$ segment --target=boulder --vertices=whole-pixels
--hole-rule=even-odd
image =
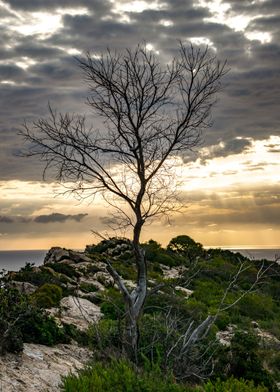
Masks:
[[[92,323],[99,321],[102,316],[102,314],[99,307],[88,300],[80,297],[69,296],[63,298],[60,303],[60,308],[55,316],[59,318],[61,322],[67,324],[71,324],[75,326],[80,330],[86,330],[91,322]]]
[[[182,291],[180,292],[184,293],[186,298],[188,298],[192,295],[194,291],[180,286],[175,286],[175,290]]]
[[[56,392],[60,391],[59,385],[61,382],[61,377],[73,372],[83,367],[91,358],[92,354],[89,349],[80,347],[74,344],[68,345],[64,345],[60,344],[55,347],[49,347],[41,345],[31,344],[24,344],[24,349],[22,354],[13,354],[9,353],[4,356],[0,356],[0,372],[1,376],[0,383],[0,391],[11,392]]]
[[[34,285],[28,282],[15,281],[11,281],[8,283],[9,287],[17,288],[16,289],[20,292],[26,294],[30,294],[34,293],[37,289],[37,286]]]
[[[94,276],[96,280],[106,287],[113,287],[114,285],[114,280],[112,276],[107,272],[99,271]]]
[[[79,282],[79,284],[85,283],[83,284],[95,286],[98,291],[104,291],[105,289],[103,285],[94,277],[80,277]]]
[[[44,260],[44,264],[49,264],[61,262],[68,263],[72,264],[84,262],[91,262],[91,259],[83,254],[83,253],[70,250],[67,250],[60,247],[52,247],[47,253]]]

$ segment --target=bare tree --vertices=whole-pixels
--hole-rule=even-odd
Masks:
[[[225,63],[220,63],[208,48],[202,49],[180,44],[177,55],[167,66],[161,66],[157,57],[143,45],[139,45],[133,50],[128,49],[123,53],[107,52],[100,56],[87,55],[78,61],[90,89],[90,93],[87,102],[94,114],[103,124],[102,130],[87,126],[87,122],[84,116],[57,113],[50,108],[50,118],[37,120],[32,127],[25,125],[22,134],[31,144],[27,155],[38,155],[46,164],[45,169],[55,173],[58,181],[70,185],[69,190],[83,198],[93,198],[96,193],[101,193],[106,201],[115,208],[116,213],[113,217],[119,226],[132,228],[132,241],[138,274],[136,288],[130,292],[113,266],[108,262],[108,268],[123,295],[126,306],[127,322],[126,345],[132,357],[136,357],[138,340],[138,322],[147,292],[147,276],[145,256],[140,246],[140,236],[143,225],[153,218],[167,214],[177,208],[176,194],[174,186],[174,172],[172,165],[180,154],[197,146],[201,139],[201,132],[211,125],[211,110],[221,86],[220,81],[225,72]]]

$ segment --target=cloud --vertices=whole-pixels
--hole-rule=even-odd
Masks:
[[[0,216],[0,223],[13,223],[14,221],[11,217],[5,216]]]
[[[223,142],[222,141],[218,144],[205,149],[200,155],[201,157],[201,162],[205,164],[205,161],[220,157],[225,157],[230,155],[239,154],[248,151],[249,147],[253,146],[252,145],[252,140],[248,139],[238,138],[237,138]]]
[[[45,215],[39,215],[35,217],[25,216],[20,215],[14,216],[0,215],[0,223],[8,224],[15,223],[15,224],[22,223],[29,223],[33,222],[38,223],[63,223],[69,220],[79,222],[83,219],[89,214],[85,213],[82,213],[71,215],[70,214],[52,213],[53,214]]]
[[[72,220],[78,222],[79,222],[89,214],[85,213],[85,214],[82,213],[74,215],[67,215],[59,213],[51,213],[53,214],[45,215],[40,215],[34,218],[34,222],[39,223],[51,223],[58,222],[62,223],[68,220]]]

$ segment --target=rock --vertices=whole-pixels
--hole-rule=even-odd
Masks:
[[[33,293],[37,290],[37,286],[34,285],[28,282],[15,281],[11,281],[8,283],[9,287],[11,287],[16,288],[19,292],[27,294],[31,294]]]
[[[277,338],[277,337],[266,331],[261,330],[260,328],[256,328],[256,332],[261,341],[261,345],[266,348],[280,349],[280,342]]]
[[[259,324],[255,321],[251,321],[251,323],[252,327],[256,329],[257,328],[259,328]]]
[[[71,265],[72,264],[83,262],[92,262],[90,258],[84,255],[83,253],[70,250],[68,250],[58,247],[52,247],[48,252],[45,257],[44,262],[44,264],[50,264],[60,262],[64,261],[65,264],[66,260],[69,260]]]
[[[192,295],[194,291],[180,286],[175,286],[175,290],[177,290],[183,292],[186,296],[186,298],[188,298]]]
[[[160,265],[161,269],[162,267],[164,278],[167,279],[176,279],[180,277],[186,270],[186,267],[183,266],[170,268],[165,266],[163,269],[163,265]]]
[[[219,331],[216,333],[216,337],[220,344],[229,347],[231,343],[231,341],[235,333],[236,326],[234,325],[228,325],[227,329],[224,331]]]
[[[99,282],[106,287],[112,287],[114,284],[114,280],[112,276],[107,272],[99,271],[94,276],[98,282]]]
[[[103,285],[94,277],[89,278],[85,277],[81,277],[79,280],[79,282],[80,284],[85,283],[83,284],[91,285],[96,287],[98,291],[104,291],[105,289]]]
[[[64,376],[81,368],[90,360],[92,353],[86,348],[79,347],[76,345],[58,345],[55,347],[49,347],[41,345],[31,344],[24,344],[24,349],[22,354],[10,354],[0,357],[0,372],[1,376],[0,383],[0,391],[7,392],[56,392],[60,391],[59,385],[61,382],[61,376]]]
[[[99,321],[102,316],[102,314],[99,307],[88,300],[80,297],[69,296],[63,298],[60,303],[60,308],[55,316],[59,318],[61,322],[67,324],[71,324],[75,325],[78,329],[82,330],[86,330],[91,322],[92,323]]]

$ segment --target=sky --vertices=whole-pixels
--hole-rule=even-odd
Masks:
[[[142,240],[154,239],[165,245],[172,237],[185,233],[206,246],[246,248],[280,247],[280,56],[280,0],[158,0],[152,1],[98,0],[0,0],[0,250],[13,249],[46,249],[52,246],[80,248],[97,241],[91,231],[112,235],[106,224],[110,218],[110,212],[100,198],[82,203],[69,196],[59,196],[59,186],[50,179],[42,180],[42,163],[36,158],[25,159],[19,156],[24,143],[18,132],[25,120],[28,124],[47,114],[49,101],[58,111],[90,114],[85,102],[88,91],[75,58],[90,50],[98,54],[108,47],[121,50],[127,47],[132,48],[140,42],[145,42],[148,50],[154,51],[162,60],[174,52],[179,39],[185,44],[208,45],[220,60],[227,60],[230,71],[223,79],[223,89],[213,113],[213,126],[204,133],[202,145],[198,147],[190,160],[187,155],[182,157],[183,166],[180,172],[182,183],[181,196],[184,207],[181,213],[170,217],[169,221],[158,220],[144,229]]]

